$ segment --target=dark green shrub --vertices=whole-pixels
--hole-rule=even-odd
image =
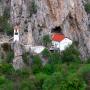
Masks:
[[[57,72],[58,73],[55,73],[51,76],[47,78],[44,82],[43,86],[43,90],[67,90],[65,89],[61,89],[60,86],[61,88],[60,84],[63,80],[64,83],[65,79],[62,74]]]
[[[41,71],[42,69],[42,65],[40,57],[37,55],[35,56],[33,56],[33,62],[32,69],[33,73],[37,73]]]
[[[0,90],[13,90],[13,82],[5,78],[5,76],[0,76]]]
[[[22,79],[27,78],[31,75],[31,70],[28,68],[23,68],[22,70],[18,70],[16,71],[17,75],[21,77]]]
[[[74,73],[72,75],[72,73],[68,75],[67,80],[67,90],[85,90],[86,86],[86,85],[82,78],[77,75],[78,74]]]
[[[23,57],[24,63],[28,64],[29,65],[30,58],[30,54],[31,53],[28,52],[24,53],[22,57]]]
[[[71,62],[80,62],[81,61],[79,56],[80,54],[78,50],[73,46],[75,45],[73,45],[71,46],[64,51],[63,51],[61,55],[62,59],[62,62],[67,62],[69,64]]]
[[[29,79],[24,79],[26,80],[21,81],[20,85],[20,89],[18,90],[36,90],[36,86],[35,86],[34,82]]]
[[[51,40],[49,35],[44,35],[42,39],[43,45],[47,47],[51,44]]]
[[[6,55],[4,56],[6,56],[4,61],[10,63],[11,63],[14,57],[14,53],[12,49],[11,51],[11,45],[7,43],[3,43],[5,44],[2,44],[2,49],[3,47],[4,52],[6,52]]]
[[[87,13],[90,13],[90,3],[86,3],[88,4],[85,4],[85,9]]]
[[[33,14],[37,13],[37,6],[35,2],[35,0],[34,0],[31,2],[30,11],[30,18]]]
[[[1,46],[5,52],[7,52],[11,50],[11,48],[10,44],[6,43],[2,44]]]
[[[67,76],[66,77],[62,74],[58,72],[56,73],[55,73],[47,79],[45,80],[43,86],[43,90],[85,90],[85,86],[86,88],[84,81],[78,76],[76,75],[78,74],[70,74]]]
[[[51,53],[49,57],[49,61],[47,61],[51,64],[57,64],[62,62],[61,58],[60,53],[56,52],[55,53]]]
[[[7,22],[9,21],[5,21],[4,24],[3,29],[5,33],[9,36],[12,36],[13,34],[13,30],[12,26]]]
[[[6,56],[6,62],[8,63],[12,63],[12,62],[14,58],[14,52],[11,50],[10,52],[9,50]]]
[[[90,64],[84,64],[79,68],[78,73],[82,75],[85,73],[86,73],[90,72]]]
[[[4,83],[6,79],[5,78],[4,76],[0,76],[0,85]]]
[[[7,19],[2,16],[0,16],[0,32],[3,32],[7,34],[7,35],[11,35],[12,37],[13,33],[13,29],[11,25],[9,23]]]
[[[4,10],[4,12],[3,17],[7,19],[10,18],[10,8],[8,7],[7,6]]]
[[[13,82],[6,79],[4,83],[2,84],[0,84],[0,90],[13,90],[14,89],[14,85]]]
[[[14,71],[14,69],[11,64],[0,64],[0,72],[6,75],[12,74]]]
[[[48,75],[44,73],[40,72],[41,73],[37,73],[35,76],[35,78],[37,82],[37,86],[38,90],[42,90],[42,86],[45,79],[46,80],[48,77]]]
[[[48,64],[46,64],[43,68],[43,73],[47,74],[48,75],[52,75],[50,74],[54,73],[55,69],[54,71],[54,65]]]
[[[42,52],[42,56],[45,57],[49,57],[50,55],[50,53],[48,49],[46,47]]]

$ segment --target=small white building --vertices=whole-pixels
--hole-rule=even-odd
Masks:
[[[60,51],[64,51],[65,49],[71,45],[72,45],[72,40],[71,40],[67,38],[64,38],[66,37],[62,34],[53,34],[52,37],[52,43],[53,49],[59,49]]]
[[[17,25],[14,29],[14,42],[17,41],[19,41],[19,27]]]
[[[40,54],[45,48],[44,46],[34,46],[29,48],[32,50],[30,51],[36,54]]]

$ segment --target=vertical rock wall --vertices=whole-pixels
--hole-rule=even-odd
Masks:
[[[78,42],[78,47],[81,53],[82,57],[89,57],[90,55],[90,32],[87,28],[88,24],[88,20],[87,15],[84,9],[83,0],[8,0],[10,1],[10,10],[11,18],[10,16],[11,22],[12,23],[14,27],[16,23],[20,23],[20,35],[21,39],[20,41],[24,44],[32,44],[30,45],[36,44],[40,45],[41,43],[41,37],[46,34],[50,34],[53,28],[57,27],[57,26],[61,28],[63,33],[65,34],[65,36],[76,42]],[[35,8],[37,8],[37,12],[31,15],[29,14],[32,13]],[[32,2],[34,1],[34,5],[32,5]],[[0,11],[1,13],[2,11],[2,10]]]

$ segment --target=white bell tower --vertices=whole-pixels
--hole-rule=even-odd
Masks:
[[[14,29],[14,42],[17,41],[19,42],[19,35],[20,35],[19,31],[20,31],[18,26],[15,26]]]

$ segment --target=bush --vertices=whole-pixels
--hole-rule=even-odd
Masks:
[[[51,44],[51,40],[49,35],[44,35],[42,39],[43,45],[47,47]]]
[[[71,62],[80,62],[81,61],[79,56],[80,54],[78,50],[77,50],[73,45],[71,46],[64,51],[63,51],[61,55],[62,58],[62,62],[65,62],[69,64]]]
[[[22,70],[18,70],[16,71],[17,75],[21,77],[22,79],[27,78],[31,75],[31,70],[27,68],[23,68]]]
[[[35,0],[34,0],[31,2],[30,11],[30,17],[37,12],[37,6],[35,2]]]
[[[7,79],[3,76],[0,76],[0,90],[13,90],[14,88],[13,82]]]
[[[90,3],[86,3],[88,4],[85,4],[85,9],[87,13],[90,13]]]
[[[90,72],[90,64],[85,64],[83,65],[79,68],[78,73],[82,75],[85,73]]]
[[[5,52],[7,52],[11,50],[11,48],[10,44],[6,43],[2,44],[1,46]]]
[[[41,72],[35,75],[36,78],[35,78],[37,82],[37,86],[38,90],[42,90],[42,86],[44,81],[48,78],[48,75],[44,73]]]
[[[43,68],[43,73],[47,74],[48,75],[52,75],[50,74],[54,73],[55,69],[54,71],[54,65],[48,64],[46,64]]]
[[[32,69],[33,73],[37,73],[41,71],[42,69],[42,65],[40,57],[37,55],[35,56],[33,56],[32,60],[33,58],[33,62]]]
[[[50,55],[50,54],[49,50],[45,48],[42,52],[42,56],[45,57],[49,57]]]
[[[7,19],[2,16],[0,16],[0,31],[6,33],[7,35],[11,35],[12,37],[13,33],[13,29],[11,25],[9,24]]]
[[[24,63],[28,64],[29,65],[30,58],[30,54],[31,53],[28,52],[24,53],[22,57],[23,57]]]
[[[8,63],[12,63],[12,62],[14,58],[14,52],[12,50],[8,52],[6,56],[6,62]]]
[[[86,85],[82,78],[81,78],[75,73],[71,74],[73,73],[69,74],[69,76],[67,78],[67,90],[85,90],[86,86]]]
[[[36,90],[36,87],[34,83],[32,83],[34,82],[28,79],[24,79],[26,80],[21,81],[20,85],[20,89],[18,90]]]
[[[0,64],[0,72],[6,75],[12,74],[14,70],[14,69],[11,64]]]
[[[58,73],[55,73],[51,76],[47,78],[44,82],[43,86],[43,90],[67,90],[65,89],[61,89],[60,86],[61,88],[60,84],[63,79],[64,82],[65,79],[62,74],[57,72]]]
[[[4,83],[6,79],[5,78],[4,76],[0,76],[0,85]]]
[[[78,76],[77,75],[77,74],[72,73],[74,74],[69,74],[69,75],[65,77],[64,75],[58,72],[55,73],[50,77],[44,81],[43,88],[43,90],[85,90],[85,86],[86,88],[84,81]]]
[[[4,10],[4,15],[3,13],[4,18],[8,19],[9,17],[10,19],[10,8],[8,7],[7,6]]]
[[[51,64],[58,64],[62,62],[61,58],[60,53],[56,52],[55,53],[51,53],[49,57],[49,61],[47,61]]]

